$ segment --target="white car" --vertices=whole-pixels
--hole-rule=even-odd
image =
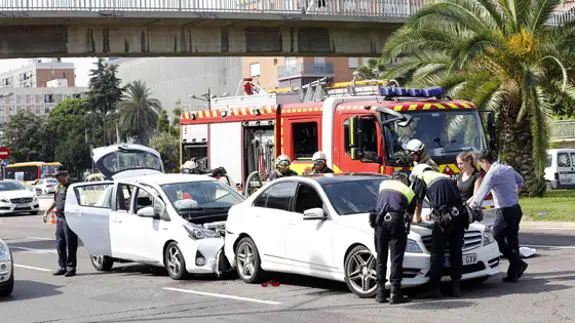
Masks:
[[[39,179],[37,183],[34,185],[34,189],[36,193],[37,196],[47,195],[50,194],[54,194],[56,190],[58,183],[58,182],[55,178],[49,177],[51,178],[45,178]]]
[[[14,285],[14,280],[13,261],[12,254],[6,242],[0,239],[0,297],[4,297],[8,296],[12,293]]]
[[[360,297],[373,297],[376,292],[375,252],[373,230],[369,225],[369,210],[375,208],[376,198],[380,183],[390,177],[374,175],[325,175],[310,177],[289,177],[276,180],[266,185],[249,197],[246,201],[231,208],[226,225],[225,254],[232,267],[236,268],[240,278],[247,283],[259,282],[265,271],[291,273],[311,276],[345,282],[351,291]],[[472,223],[465,234],[463,252],[463,280],[475,279],[482,280],[499,273],[499,251],[491,231],[482,224]],[[430,265],[431,230],[424,225],[412,225],[405,253],[402,285],[406,287],[422,285],[429,281]],[[449,280],[447,269],[442,280]]]
[[[38,214],[39,210],[39,202],[36,194],[21,183],[21,182],[14,180],[2,180],[0,183],[0,215],[13,214],[28,213],[34,215]]]
[[[189,273],[200,274],[221,274],[231,268],[223,254],[223,231],[229,208],[245,199],[228,186],[208,176],[198,175],[163,174],[159,154],[145,147],[132,145],[129,149],[124,148],[107,150],[107,154],[94,154],[95,164],[105,177],[111,177],[113,181],[88,182],[73,184],[68,189],[65,212],[69,227],[80,237],[91,257],[92,264],[97,270],[110,271],[115,261],[130,261],[165,267],[170,277],[174,279],[184,279]],[[150,163],[140,163],[147,158]]]

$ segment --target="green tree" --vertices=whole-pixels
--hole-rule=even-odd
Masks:
[[[571,55],[574,46],[573,37],[573,24],[554,28],[546,24],[560,0],[539,1],[473,0],[440,0],[434,2],[420,11],[389,39],[384,48],[383,59],[400,61],[387,71],[386,77],[406,76],[412,85],[443,85],[454,97],[472,100],[479,108],[490,109],[497,113],[500,159],[517,169],[526,179],[526,191],[532,195],[542,195],[545,189],[543,175],[549,138],[550,97],[554,95],[568,99],[575,99],[575,88],[568,80],[562,59]]]
[[[181,108],[178,106],[176,106],[172,111],[173,118],[172,119],[172,125],[171,130],[174,135],[179,137],[180,133],[180,126]]]
[[[119,106],[119,125],[127,135],[135,138],[137,142],[147,145],[150,137],[152,136],[157,124],[161,108],[160,102],[154,98],[150,98],[151,92],[144,82],[136,81],[129,84],[126,88],[127,93],[124,99]]]
[[[46,128],[51,138],[56,138],[51,143],[54,154],[54,160],[58,161],[65,165],[72,172],[78,176],[82,171],[91,167],[90,149],[88,144],[93,144],[97,135],[97,131],[102,129],[96,124],[94,124],[87,114],[89,112],[90,102],[85,99],[66,99],[58,104],[50,113],[48,117]]]
[[[151,138],[150,143],[150,147],[156,150],[161,154],[164,166],[166,172],[178,172],[179,166],[179,138],[168,132],[160,132]]]
[[[45,128],[46,118],[42,117],[27,111],[19,110],[15,115],[11,116],[5,126],[4,139],[10,151],[9,161],[14,162],[20,162],[35,161],[45,159],[50,159],[49,153],[44,146],[46,142]]]
[[[380,79],[385,69],[385,64],[382,60],[378,59],[369,59],[367,63],[357,69],[359,73],[360,78],[365,80],[372,79]]]
[[[167,112],[163,109],[160,110],[160,115],[157,121],[157,128],[156,126],[157,133],[170,132],[171,128]]]

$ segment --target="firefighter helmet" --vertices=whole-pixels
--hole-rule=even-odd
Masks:
[[[425,170],[432,169],[432,167],[427,164],[423,163],[422,164],[418,164],[414,166],[409,177],[410,177],[410,181],[413,182],[415,179],[416,178],[421,176]]]
[[[406,150],[410,152],[415,152],[422,151],[425,147],[424,143],[421,140],[417,139],[411,139],[407,144],[406,146]]]
[[[276,166],[289,166],[291,163],[288,156],[286,155],[279,155],[276,161]]]
[[[315,162],[321,160],[326,161],[326,154],[321,151],[317,151],[317,152],[313,154],[312,161]]]

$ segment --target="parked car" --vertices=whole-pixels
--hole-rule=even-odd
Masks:
[[[37,183],[34,185],[34,189],[37,196],[47,195],[50,194],[54,194],[56,190],[58,183],[58,182],[55,178],[51,177],[47,178],[45,178],[39,179]]]
[[[380,183],[390,177],[379,175],[337,175],[306,177],[289,177],[280,179],[267,184],[244,201],[230,209],[226,225],[225,254],[232,267],[236,268],[239,276],[246,284],[261,281],[265,271],[292,273],[345,282],[350,290],[360,297],[373,297],[376,292],[375,249],[372,229],[369,225],[369,210],[374,208]],[[463,252],[463,280],[476,279],[483,280],[499,273],[499,251],[491,230],[482,224],[472,223],[465,234]],[[428,224],[411,225],[405,255],[402,285],[407,287],[425,284],[429,279],[430,263],[431,231]],[[444,271],[443,280],[449,280],[448,271]]]
[[[224,224],[230,207],[244,200],[242,196],[225,184],[211,177],[202,175],[162,174],[160,155],[145,147],[131,146],[129,159],[122,149],[108,149],[106,154],[94,154],[94,162],[103,175],[112,180],[72,184],[68,189],[65,212],[70,227],[80,237],[90,256],[93,266],[99,271],[110,271],[115,261],[130,261],[165,267],[170,277],[177,280],[185,278],[189,273],[200,274],[221,274],[231,268],[223,254],[223,243]],[[142,163],[142,159],[148,159],[148,163]]]
[[[2,180],[0,183],[0,215],[12,214],[29,213],[35,216],[39,211],[39,202],[36,194],[25,186],[20,182],[15,180]]]
[[[547,150],[547,163],[544,172],[548,190],[562,188],[575,188],[575,149],[551,149]]]
[[[0,297],[4,297],[8,296],[12,293],[14,285],[14,270],[12,254],[7,244],[4,240],[0,239]]]

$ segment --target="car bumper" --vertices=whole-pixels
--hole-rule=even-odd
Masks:
[[[39,211],[39,200],[34,202],[24,204],[4,203],[0,203],[0,214],[5,214],[24,213],[36,211]]]
[[[178,244],[184,256],[187,272],[195,274],[218,274],[219,272],[218,268],[219,258],[222,252],[224,245],[224,238],[208,238],[196,240],[190,238],[186,241]]]
[[[0,286],[1,286],[7,283],[12,273],[13,267],[12,262],[13,261],[10,260],[6,261],[0,261]]]
[[[226,231],[225,241],[224,248],[224,253],[225,257],[232,268],[235,268],[236,264],[235,257],[235,253],[234,246],[237,241],[239,237],[239,234],[233,234],[229,232]]]

